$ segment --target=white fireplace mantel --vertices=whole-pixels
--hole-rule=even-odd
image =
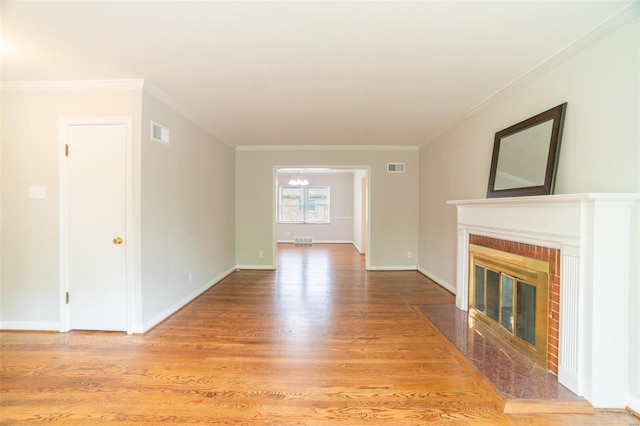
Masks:
[[[458,308],[466,311],[468,307],[468,247],[470,234],[560,249],[560,323],[558,381],[575,393],[584,397],[596,407],[625,407],[629,387],[629,291],[632,277],[631,270],[640,255],[637,241],[633,241],[634,224],[632,213],[640,202],[640,194],[572,194],[528,197],[447,201],[457,207],[457,230],[458,234],[457,257],[456,304]]]

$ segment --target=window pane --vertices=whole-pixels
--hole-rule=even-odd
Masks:
[[[535,287],[524,282],[518,281],[517,284],[517,300],[516,307],[517,311],[516,316],[516,336],[517,336],[535,346],[535,329],[536,293],[536,289]]]
[[[501,323],[507,330],[512,331],[513,325],[513,288],[514,280],[512,277],[503,274],[502,277],[501,305]]]
[[[303,209],[303,189],[300,187],[280,187],[279,220],[282,222],[304,222]]]
[[[500,275],[498,272],[488,269],[487,272],[486,295],[486,315],[490,318],[496,321],[499,321],[499,301],[500,284],[499,279]]]
[[[475,265],[475,287],[474,291],[475,295],[475,299],[474,304],[476,309],[484,313],[485,308],[484,303],[484,276],[485,270],[482,266]]]
[[[306,218],[306,222],[329,222],[330,217],[329,200],[329,187],[307,187],[307,194],[306,207],[307,205]]]

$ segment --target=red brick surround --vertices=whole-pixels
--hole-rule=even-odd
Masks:
[[[547,369],[556,375],[558,374],[559,318],[560,302],[560,250],[544,247],[510,241],[475,235],[469,235],[469,243],[526,257],[532,258],[549,262],[551,265],[551,272],[549,276],[549,306],[550,318],[548,323],[547,354]]]

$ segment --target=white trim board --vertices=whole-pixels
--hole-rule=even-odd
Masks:
[[[144,82],[143,90],[158,100],[171,108],[186,119],[204,131],[217,140],[227,145],[232,148],[234,147],[228,138],[208,123],[192,112],[186,107],[175,100],[165,92],[145,79]]]
[[[445,280],[430,272],[423,268],[418,265],[417,270],[422,274],[428,278],[454,295],[456,294],[456,289],[454,285],[452,285]]]
[[[314,240],[312,244],[307,244],[305,245],[322,244],[351,244],[355,246],[356,245],[352,242],[354,241],[342,240]],[[277,243],[288,244],[294,244],[294,240],[290,240],[277,240]]]
[[[144,85],[144,79],[121,79],[117,80],[79,80],[57,81],[3,81],[0,85],[0,91],[5,92],[18,92],[57,91],[77,91],[100,90],[142,90]]]
[[[185,118],[217,140],[233,148],[233,145],[226,136],[192,112],[186,107],[175,100],[165,92],[145,79],[115,79],[113,80],[71,80],[49,81],[6,81],[0,82],[0,92],[29,92],[62,91],[119,90],[138,90],[146,92],[161,102],[173,109]]]
[[[60,331],[60,322],[45,322],[23,321],[4,321],[0,323],[0,331],[10,330],[33,331]]]
[[[240,146],[236,147],[236,151],[417,151],[420,149],[416,146],[399,146],[365,145],[265,145],[263,146]]]
[[[637,398],[633,396],[628,396],[627,399],[627,407],[637,413],[640,413],[640,398]],[[632,424],[634,423],[629,423]]]
[[[447,124],[433,134],[422,146],[426,146],[456,128],[473,115],[485,109],[534,80],[561,63],[569,59],[590,46],[601,40],[618,29],[640,16],[640,1],[631,3],[626,7],[589,31],[579,39],[562,48],[556,53],[494,93],[458,118]]]
[[[228,276],[236,270],[236,267],[229,269],[203,285],[155,316],[141,324],[136,325],[133,330],[133,334],[143,334],[167,319],[182,308]]]
[[[386,265],[388,266],[370,266],[366,268],[367,270],[374,271],[417,271],[418,269],[416,265],[396,266],[390,266]]]
[[[272,270],[270,271],[276,270],[276,267],[272,265],[237,265],[236,268],[238,270]]]

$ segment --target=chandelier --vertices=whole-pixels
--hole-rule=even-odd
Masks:
[[[309,182],[304,175],[295,175],[289,180],[288,184],[294,186],[305,186],[309,185]]]

